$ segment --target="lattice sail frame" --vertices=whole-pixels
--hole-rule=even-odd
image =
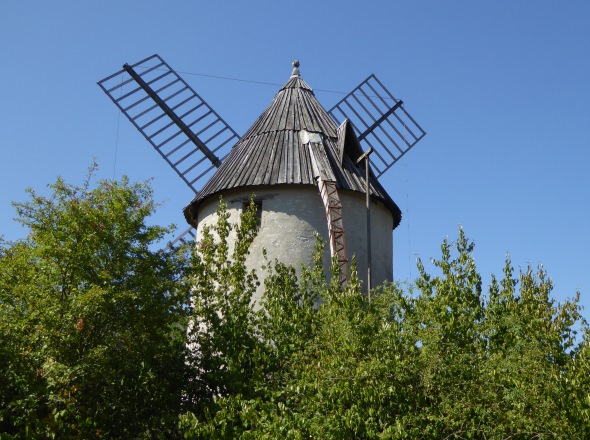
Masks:
[[[215,168],[219,166],[239,138],[238,134],[157,54],[131,65],[125,64],[122,70],[98,82],[98,84],[123,113],[194,192],[198,193],[198,181],[209,178]]]
[[[194,243],[196,239],[196,229],[192,227],[189,227],[172,241],[167,244],[166,250],[171,250],[177,246],[184,245],[188,245]]]
[[[327,112],[337,124],[341,124],[345,119],[349,119],[361,144],[366,144],[366,150],[371,146],[374,150],[370,160],[372,170],[378,178],[390,168],[419,141],[427,134],[404,108],[403,101],[395,98],[377,78],[373,73],[366,79]]]

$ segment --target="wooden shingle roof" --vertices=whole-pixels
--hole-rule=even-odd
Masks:
[[[304,145],[301,139],[301,132],[316,133],[320,134],[325,151],[324,162],[329,163],[339,189],[365,193],[365,174],[364,165],[356,166],[356,159],[363,153],[350,124],[344,124],[338,128],[315,97],[312,90],[300,76],[296,66],[292,76],[279,91],[271,103],[241,139],[237,143],[215,173],[184,211],[187,221],[193,225],[201,202],[228,190],[249,187],[273,185],[316,185],[316,173],[308,145]],[[372,174],[370,180],[371,196],[383,202],[393,214],[393,229],[398,225],[401,219],[401,211]]]

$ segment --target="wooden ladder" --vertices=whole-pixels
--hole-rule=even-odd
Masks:
[[[324,181],[320,176],[317,180],[321,196],[325,209],[328,228],[330,249],[332,258],[336,257],[337,263],[340,269],[339,285],[344,288],[350,277],[346,248],[344,228],[343,223],[342,206],[336,186],[336,183],[332,181]]]

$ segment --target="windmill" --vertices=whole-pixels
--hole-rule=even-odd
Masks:
[[[348,280],[348,262],[345,235],[350,238],[350,231],[344,232],[344,217],[359,213],[358,194],[366,194],[366,221],[368,256],[367,261],[369,289],[371,276],[370,200],[374,200],[385,207],[386,221],[394,221],[390,232],[401,222],[401,212],[377,180],[424,136],[425,132],[406,111],[401,100],[396,99],[373,73],[328,111],[319,104],[309,86],[301,79],[298,61],[294,61],[292,75],[267,109],[242,138],[157,54],[131,65],[125,64],[121,70],[101,80],[97,83],[152,146],[194,192],[196,198],[183,210],[188,222],[193,226],[206,223],[204,213],[214,197],[224,193],[235,194],[240,189],[266,191],[266,199],[276,199],[278,187],[287,192],[281,205],[274,202],[272,212],[284,211],[285,215],[275,220],[275,230],[292,223],[294,230],[281,233],[307,234],[296,229],[314,222],[314,217],[304,218],[302,212],[312,205],[319,205],[316,194],[319,189],[324,222],[332,257],[336,258],[341,269],[341,285]],[[314,186],[316,195],[302,200],[297,212],[293,210],[300,193],[289,192],[295,185]],[[196,237],[195,228],[189,228],[172,242],[185,242]],[[391,266],[392,257],[385,255],[385,266]],[[360,240],[355,226],[352,242]],[[349,200],[349,207],[343,206],[342,195]],[[282,238],[276,236],[270,243],[275,245]],[[290,220],[294,215],[298,218],[297,225]]]

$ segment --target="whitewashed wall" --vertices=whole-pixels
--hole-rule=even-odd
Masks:
[[[301,185],[285,185],[281,186],[260,187],[229,191],[222,195],[227,204],[231,222],[237,223],[244,204],[254,192],[257,199],[262,201],[262,218],[259,233],[253,243],[248,261],[249,267],[256,269],[262,281],[264,274],[260,268],[264,263],[262,248],[266,249],[268,258],[272,260],[276,259],[299,268],[302,264],[307,265],[311,264],[311,255],[315,245],[314,232],[317,231],[327,242],[328,232],[324,208],[317,187]],[[356,255],[360,280],[366,285],[367,262],[365,198],[363,194],[349,191],[339,191],[343,209],[345,234],[348,258]],[[392,240],[392,215],[382,203],[373,200],[371,208],[372,252],[372,283],[374,287],[386,280],[392,280],[393,247]],[[217,219],[216,212],[219,198],[211,198],[200,205],[198,216],[197,242],[204,226],[214,224]],[[324,263],[326,274],[329,267],[329,246],[326,245]]]

